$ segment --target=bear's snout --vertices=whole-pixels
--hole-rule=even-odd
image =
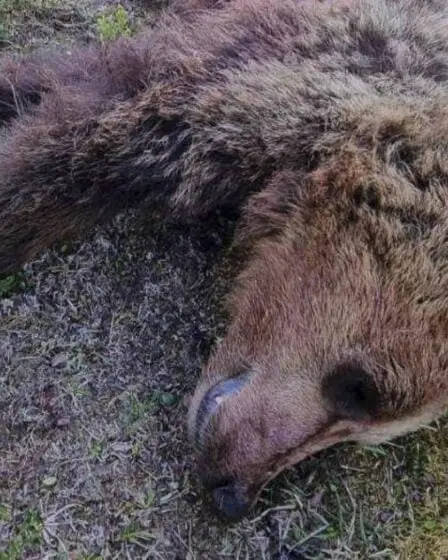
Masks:
[[[211,496],[215,510],[223,517],[230,521],[238,521],[248,514],[252,500],[250,498],[245,486],[240,484],[234,479],[229,479],[225,480],[217,480],[212,483],[208,480],[204,485]]]

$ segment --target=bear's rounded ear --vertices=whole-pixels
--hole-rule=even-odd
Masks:
[[[332,413],[339,417],[352,420],[365,420],[377,418],[381,414],[382,404],[382,398],[374,379],[373,375],[367,371],[361,364],[354,362],[346,362],[335,366],[325,377],[322,384],[322,393]]]

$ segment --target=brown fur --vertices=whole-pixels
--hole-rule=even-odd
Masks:
[[[37,55],[27,59],[5,59],[0,65],[0,118],[4,126],[0,139],[0,269],[6,273],[65,235],[73,235],[120,210],[143,199],[175,219],[203,218],[210,211],[230,206],[242,211],[237,242],[251,254],[229,300],[232,318],[227,337],[208,363],[190,408],[190,432],[197,445],[201,477],[211,489],[231,492],[230,502],[218,504],[226,514],[239,514],[271,476],[312,452],[342,440],[380,441],[414,429],[442,413],[448,405],[447,340],[448,326],[448,9],[444,0],[358,0],[320,3],[294,0],[232,0],[227,2],[193,1],[164,16],[157,27],[132,40],[122,40],[104,49],[84,49],[69,56]],[[232,394],[222,380],[240,383],[242,373],[249,375]]]

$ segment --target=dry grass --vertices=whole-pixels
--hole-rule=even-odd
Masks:
[[[236,526],[225,526],[212,516],[195,484],[191,451],[185,436],[186,396],[193,390],[202,364],[214,339],[222,334],[226,323],[219,304],[231,281],[231,264],[224,250],[233,226],[222,219],[192,231],[151,227],[140,217],[128,213],[84,243],[49,253],[25,268],[23,274],[0,281],[0,559],[60,558],[263,559],[333,559],[395,558],[419,560],[448,558],[448,421],[388,445],[369,449],[345,446],[318,455],[278,479],[264,493],[255,516]],[[97,18],[111,7],[90,2],[54,3],[18,0],[4,18],[4,43],[24,46],[31,34],[35,43],[91,39],[98,35]],[[140,6],[125,5],[131,26],[146,17]],[[0,14],[6,13],[7,1],[0,0]],[[60,27],[61,13],[71,24]]]

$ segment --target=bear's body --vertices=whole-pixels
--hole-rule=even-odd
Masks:
[[[104,49],[89,48],[67,55],[39,55],[21,60],[10,58],[0,64],[0,270],[8,273],[58,239],[80,233],[128,205],[142,201],[177,220],[203,219],[212,210],[229,207],[243,212],[237,240],[252,252],[231,299],[232,320],[228,335],[207,366],[191,406],[190,431],[197,446],[202,476],[224,514],[241,515],[262,485],[278,471],[316,450],[341,440],[380,441],[411,430],[441,414],[448,405],[448,85],[448,7],[443,0],[361,0],[322,3],[292,0],[236,0],[181,5],[154,28],[131,40],[122,40]]]

